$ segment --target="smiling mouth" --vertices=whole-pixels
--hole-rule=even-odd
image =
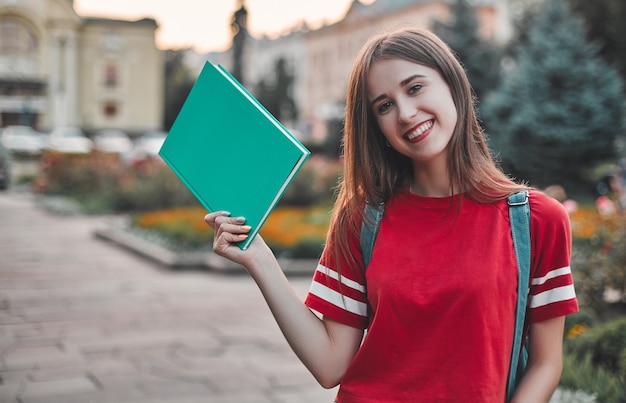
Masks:
[[[434,124],[434,120],[430,120],[421,124],[407,133],[405,136],[406,140],[412,141],[424,134],[427,131],[432,128]]]

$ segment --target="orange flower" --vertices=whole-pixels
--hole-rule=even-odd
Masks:
[[[323,240],[328,229],[330,215],[327,210],[317,207],[305,209],[293,207],[278,207],[269,217],[260,231],[262,237],[269,243],[285,247],[293,246],[302,240],[311,238]],[[210,230],[203,218],[207,214],[205,209],[197,207],[191,208],[177,208],[144,213],[136,216],[133,222],[137,227],[148,229],[173,225],[175,223],[185,223],[196,231],[203,232]]]
[[[576,324],[568,331],[567,336],[568,339],[573,339],[586,331],[587,327],[586,325],[582,324]]]

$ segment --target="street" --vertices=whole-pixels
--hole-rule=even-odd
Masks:
[[[133,403],[155,402],[188,403],[210,402],[223,403],[253,403],[332,402],[335,391],[321,388],[292,352],[275,323],[254,282],[245,274],[223,274],[207,271],[173,271],[93,236],[93,232],[102,222],[102,216],[55,215],[42,208],[30,192],[0,192],[0,403],[69,403],[100,402]],[[310,283],[310,276],[291,277],[292,284],[303,299]]]

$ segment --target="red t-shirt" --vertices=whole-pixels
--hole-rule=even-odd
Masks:
[[[357,267],[344,266],[340,277],[335,269],[333,244],[326,246],[305,302],[309,307],[332,319],[353,327],[368,329],[362,345],[342,379],[337,398],[338,403],[415,402],[504,402],[512,342],[517,294],[517,267],[511,234],[506,200],[484,205],[464,198],[460,211],[451,203],[452,198],[427,198],[405,191],[388,202],[365,278],[362,263]],[[558,202],[539,192],[530,191],[532,257],[528,320],[532,323],[576,312],[578,308],[570,268],[571,235],[567,213]],[[358,239],[352,239],[352,250],[358,262],[363,262]],[[368,301],[373,312],[368,318]]]

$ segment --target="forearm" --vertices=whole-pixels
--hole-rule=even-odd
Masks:
[[[280,268],[277,261],[272,257],[256,263],[248,269],[263,295],[278,325],[294,352],[322,386],[329,388],[338,384],[360,343],[360,337],[355,344],[351,338],[346,339],[329,330],[326,323],[313,313],[298,297]],[[343,329],[349,332],[357,332],[356,329]]]
[[[339,381],[360,344],[363,331],[326,319],[322,320],[309,310],[296,294],[282,271],[273,253],[259,235],[255,238],[246,251],[241,251],[235,243],[247,238],[250,227],[245,225],[243,217],[232,217],[226,212],[215,212],[207,215],[204,220],[216,231],[213,246],[214,252],[245,267],[257,284],[286,339],[298,357],[324,387],[334,387]]]
[[[540,403],[549,401],[557,386],[561,376],[562,366],[557,362],[546,362],[534,364],[530,363],[510,403]]]
[[[529,349],[529,361],[524,375],[510,403],[535,403],[548,402],[559,382],[562,370],[562,341],[565,317],[558,317],[541,322],[532,324],[529,333],[530,344]]]

